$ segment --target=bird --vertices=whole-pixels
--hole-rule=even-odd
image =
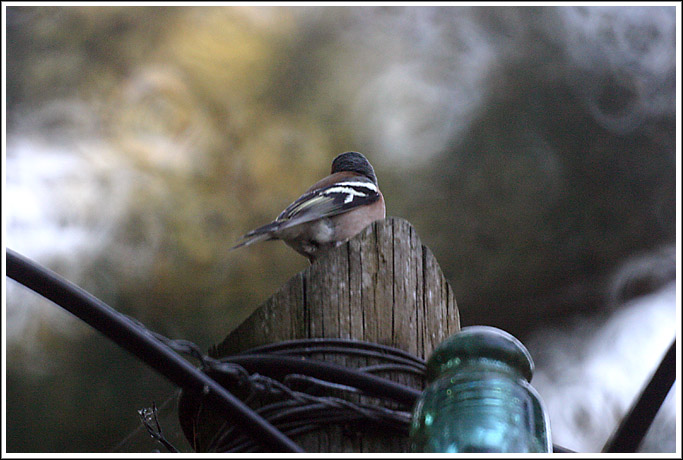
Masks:
[[[246,233],[231,250],[263,241],[279,239],[308,259],[311,265],[326,251],[343,243],[357,234],[374,221],[384,219],[386,214],[384,198],[380,190],[374,169],[365,156],[358,152],[349,151],[337,155],[332,162],[330,175],[313,184],[310,188],[288,206],[271,222]]]

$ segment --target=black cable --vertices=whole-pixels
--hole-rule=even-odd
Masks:
[[[389,359],[393,362],[412,367],[417,372],[424,373],[426,366],[424,363],[417,363],[413,360],[408,360],[399,356],[387,356],[383,351],[360,350],[349,347],[337,346],[322,346],[314,348],[305,347],[300,349],[294,348],[290,350],[271,351],[266,349],[262,350],[251,350],[247,353],[239,353],[242,354],[248,354],[253,353],[288,356],[297,355],[316,355],[323,354],[330,355],[334,354],[348,356],[353,356],[365,358],[384,359]]]
[[[75,315],[148,364],[174,383],[189,391],[201,394],[218,407],[229,422],[241,427],[256,440],[273,449],[284,452],[303,452],[300,447],[211,378],[197,369],[148,331],[95,297],[51,271],[7,248],[7,276],[27,287]]]
[[[369,342],[358,341],[338,338],[310,338],[306,339],[296,339],[284,341],[258,346],[238,354],[250,354],[254,353],[261,354],[303,354],[320,353],[325,352],[349,354],[379,358],[391,359],[393,361],[402,361],[407,364],[410,363],[424,370],[425,366],[425,360],[419,358],[409,353],[399,349],[385,345]]]
[[[223,358],[222,360],[240,365],[250,373],[257,373],[281,379],[288,374],[297,373],[308,375],[320,379],[352,386],[357,388],[369,395],[393,400],[397,402],[412,406],[421,393],[417,390],[390,380],[334,364],[286,356],[252,355],[235,355]]]
[[[676,341],[675,338],[649,382],[617,429],[603,449],[602,453],[635,453],[650,427],[655,417],[676,379]]]

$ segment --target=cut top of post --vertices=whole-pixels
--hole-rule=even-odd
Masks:
[[[454,295],[431,251],[422,244],[413,226],[404,219],[389,217],[373,223],[349,241],[329,251],[310,266],[293,277],[265,302],[221,343],[210,351],[211,356],[222,357],[261,345],[288,340],[310,338],[343,338],[372,342],[395,347],[425,359],[441,341],[459,330],[459,315]]]

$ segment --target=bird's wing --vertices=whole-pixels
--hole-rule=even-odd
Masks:
[[[378,187],[371,181],[363,177],[355,177],[307,192],[287,207],[277,218],[273,223],[280,223],[280,228],[285,228],[326,217],[332,216],[346,212],[358,207],[371,204],[379,199],[380,195]]]
[[[349,211],[357,207],[370,204],[378,200],[380,196],[379,188],[371,181],[363,177],[354,177],[347,180],[309,191],[305,193],[290,205],[272,222],[252,230],[243,236],[243,241],[234,247],[235,248],[265,240],[272,239],[271,232],[319,219],[336,215]]]

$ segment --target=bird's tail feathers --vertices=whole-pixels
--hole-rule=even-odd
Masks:
[[[279,227],[279,223],[273,222],[260,227],[255,229],[249,232],[242,237],[242,241],[229,249],[232,250],[245,246],[246,246],[262,241],[273,239],[271,232],[275,230]]]
[[[229,249],[232,250],[237,249],[244,246],[248,246],[255,243],[266,240],[271,239],[269,234],[259,234],[250,237],[244,236],[245,239]]]

